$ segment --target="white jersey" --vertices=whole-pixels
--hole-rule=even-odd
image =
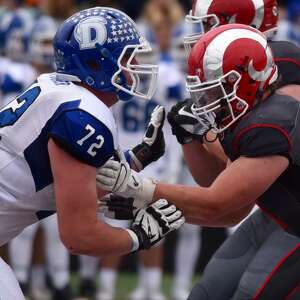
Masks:
[[[37,76],[37,72],[30,64],[18,62],[11,61],[10,59],[4,58],[0,58],[0,90],[1,94],[0,99],[0,107],[2,107],[9,103],[12,100],[26,88],[34,82]]]
[[[117,121],[120,145],[124,149],[130,149],[140,143],[142,139],[151,114],[154,108],[159,104],[165,107],[166,111],[178,101],[183,100],[184,87],[183,86],[184,80],[183,76],[178,69],[175,63],[167,57],[159,62],[158,86],[155,94],[151,101],[134,100],[126,102],[121,101],[115,105],[113,110]],[[146,167],[142,174],[149,177],[153,177],[159,180],[171,182],[176,182],[180,167],[181,153],[180,145],[177,143],[176,138],[172,135],[170,126],[166,120],[163,130],[166,143],[166,150],[165,155],[155,162]]]
[[[101,166],[113,155],[118,147],[115,121],[109,108],[94,95],[84,88],[69,82],[62,82],[56,81],[55,73],[51,74],[44,74],[38,77],[37,81],[15,100],[0,110],[0,242],[1,246],[19,233],[25,227],[51,214],[55,209],[55,205],[52,175],[47,147],[49,137],[53,137],[65,150],[78,159],[97,168]]]

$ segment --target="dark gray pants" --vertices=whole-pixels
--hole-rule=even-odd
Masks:
[[[300,243],[300,239],[287,233],[259,210],[242,223],[235,233],[227,239],[210,260],[199,283],[193,289],[187,300],[251,300],[268,276],[278,263],[285,256]]]

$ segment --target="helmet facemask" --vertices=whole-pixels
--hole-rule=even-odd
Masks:
[[[143,41],[140,45],[129,45],[124,48],[121,54],[118,59],[117,63],[119,70],[113,74],[111,81],[112,85],[118,90],[130,95],[147,100],[151,99],[155,92],[157,83],[158,75],[158,66],[154,64],[150,64],[143,62],[146,55],[152,52],[152,50],[148,42]],[[127,74],[129,78],[125,78]]]
[[[184,38],[184,45],[187,56],[189,56],[193,47],[198,41],[201,37],[201,36],[214,28],[220,26],[220,21],[217,15],[215,14],[211,14],[199,17],[193,15],[192,9],[188,15],[187,14],[185,19],[187,24],[190,25],[191,29],[189,31],[194,33],[187,34]]]
[[[186,85],[188,93],[189,92],[194,103],[192,106],[192,111],[198,120],[202,122],[204,117],[210,124],[212,131],[217,134],[221,133],[247,112],[249,106],[246,101],[237,96],[237,92],[241,78],[241,74],[233,70],[216,80],[205,82],[201,82],[198,76],[188,76]],[[212,120],[211,116],[214,113],[216,117]]]

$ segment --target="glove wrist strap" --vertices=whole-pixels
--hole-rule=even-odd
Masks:
[[[133,151],[134,150],[129,150],[128,152],[130,156],[131,162],[133,162],[134,166],[134,169],[138,172],[139,172],[144,169],[144,166],[143,165],[137,157]]]
[[[126,230],[131,238],[132,242],[132,244],[130,252],[134,252],[138,250],[139,248],[140,247],[138,238],[135,232],[129,229],[126,229]]]

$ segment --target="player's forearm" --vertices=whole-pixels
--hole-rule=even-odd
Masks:
[[[97,221],[93,224],[87,224],[84,226],[80,226],[80,228],[73,227],[71,232],[69,230],[66,236],[62,236],[62,239],[65,245],[71,253],[101,257],[117,255],[117,256],[129,253],[132,247],[132,241],[127,231],[119,228],[114,228],[103,223]]]
[[[196,141],[189,144],[184,145],[183,148],[184,157],[189,169],[193,176],[196,182],[203,187],[207,187],[211,185],[218,175],[222,172],[225,167],[225,163],[222,163],[215,154],[210,152],[205,145],[204,145]]]
[[[208,219],[207,222],[203,223],[203,219],[202,221],[196,218],[186,217],[186,221],[187,223],[199,225],[209,227],[231,227],[236,225],[242,221],[243,219],[247,217],[254,205],[255,204],[251,204],[251,205],[245,207],[229,214],[224,215],[217,219],[214,219],[211,223]]]
[[[203,188],[191,186],[179,185],[173,185],[162,183],[157,183],[154,194],[154,200],[161,199],[166,199],[170,202],[177,206],[181,210],[182,210],[186,218],[198,219],[200,221],[196,224],[205,224],[220,217],[222,208],[220,204],[216,200],[212,194],[210,188]]]
[[[214,226],[218,227],[223,226],[230,226],[239,222],[246,213],[244,208],[249,206],[254,203],[253,201],[243,202],[243,198],[241,201],[235,201],[236,197],[229,193],[221,192],[221,189],[217,189],[213,186],[208,188],[180,185],[173,185],[161,183],[157,183],[154,194],[154,200],[159,199],[165,199],[178,207],[189,221],[204,226]]]

